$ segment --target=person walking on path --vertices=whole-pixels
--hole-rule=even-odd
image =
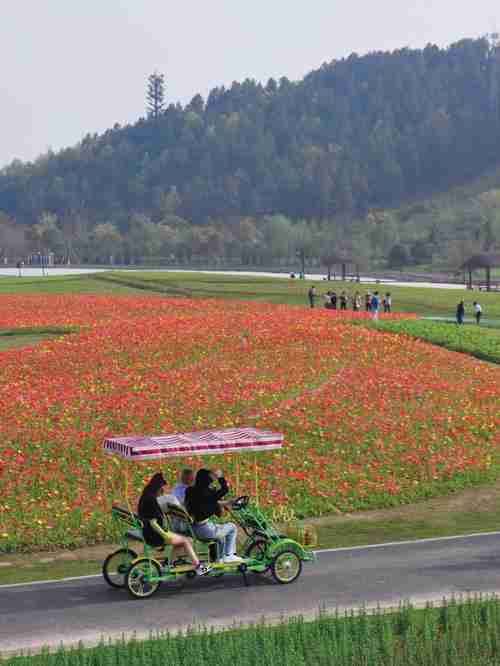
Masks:
[[[366,312],[370,312],[371,310],[371,299],[372,297],[370,292],[367,292],[365,296],[365,310]]]
[[[464,320],[465,312],[464,302],[462,299],[458,304],[456,310],[456,320],[458,325],[462,325]]]
[[[337,310],[337,295],[335,291],[331,293],[331,301],[332,309]]]
[[[360,310],[361,306],[361,298],[359,292],[356,291],[353,298],[353,311],[355,311],[356,312]]]
[[[378,291],[376,291],[371,298],[370,306],[373,320],[378,320],[379,312],[379,307],[380,305]]]
[[[311,309],[315,307],[314,306],[316,295],[316,290],[314,285],[309,289],[308,293],[308,297]]]
[[[347,296],[345,292],[346,291],[343,291],[340,296],[340,309],[342,310],[346,310],[347,308]]]
[[[392,304],[392,300],[391,293],[389,292],[388,291],[385,295],[383,302],[384,309],[384,313],[389,313],[391,312]]]
[[[478,302],[474,301],[473,305],[474,307],[474,311],[477,325],[480,325],[480,321],[482,316],[482,308],[480,304]]]

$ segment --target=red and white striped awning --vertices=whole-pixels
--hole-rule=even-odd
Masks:
[[[280,433],[249,428],[231,429],[149,436],[121,436],[104,439],[103,449],[106,453],[116,455],[129,460],[151,460],[172,457],[179,457],[223,454],[250,451],[256,452],[276,450],[282,447],[284,436]]]

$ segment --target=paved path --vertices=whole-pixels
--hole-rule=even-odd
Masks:
[[[146,635],[151,631],[170,629],[201,623],[218,626],[230,625],[237,621],[255,620],[265,616],[271,619],[290,614],[313,614],[320,608],[358,608],[362,605],[397,605],[400,600],[410,600],[415,603],[471,592],[500,591],[500,533],[456,538],[319,552],[317,563],[306,565],[301,578],[290,586],[278,586],[266,577],[250,576],[251,586],[245,589],[240,576],[189,581],[182,585],[164,586],[150,600],[136,600],[129,597],[126,591],[112,590],[98,577],[44,584],[0,587],[0,651],[11,651],[82,640],[89,643],[97,642],[101,636],[116,637],[136,631],[140,635]]]

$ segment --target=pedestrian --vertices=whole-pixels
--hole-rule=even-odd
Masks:
[[[392,301],[391,293],[387,292],[385,295],[383,302],[384,309],[384,313],[391,313]]]
[[[330,309],[332,308],[331,297],[331,292],[329,289],[324,295],[324,307],[328,309]]]
[[[465,311],[464,302],[462,299],[457,306],[456,311],[456,320],[458,325],[462,325],[464,320]]]
[[[474,310],[477,326],[478,324],[479,326],[482,315],[482,308],[480,304],[478,302],[474,301],[473,306],[474,306]]]
[[[22,269],[24,266],[24,262],[23,260],[19,260],[16,265],[18,270],[18,276],[21,277],[22,277]]]
[[[371,293],[369,292],[367,292],[365,298],[365,310],[366,312],[370,312],[371,310]]]
[[[379,312],[379,307],[380,305],[378,291],[375,291],[371,298],[370,306],[373,320],[378,320]]]
[[[316,295],[316,289],[314,285],[309,289],[308,293],[308,297],[311,309],[315,307],[314,306]]]
[[[331,299],[332,309],[335,310],[337,309],[337,295],[335,291],[334,290],[331,294]]]
[[[353,298],[352,302],[353,306],[353,311],[355,311],[356,312],[360,310],[361,306],[361,299],[360,295],[358,291],[356,291]]]
[[[344,290],[341,294],[340,297],[340,309],[342,310],[346,310],[347,308],[347,296]]]

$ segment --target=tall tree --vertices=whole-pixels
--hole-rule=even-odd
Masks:
[[[164,110],[165,98],[165,84],[164,75],[155,72],[148,77],[146,99],[148,116],[157,119]]]

